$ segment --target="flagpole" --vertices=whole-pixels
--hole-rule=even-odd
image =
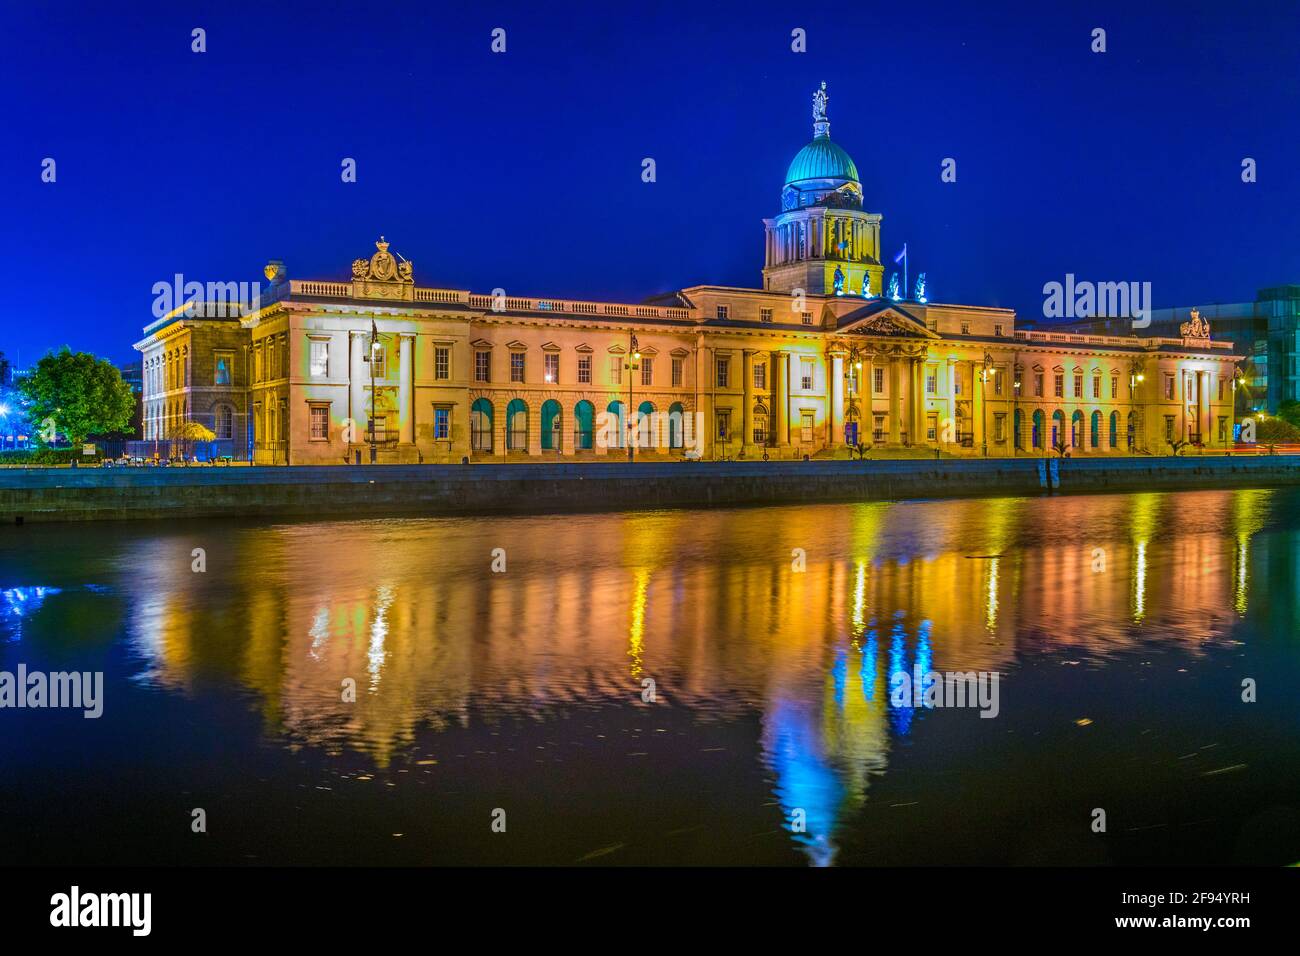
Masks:
[[[906,241],[903,253],[904,275],[904,280],[902,294],[902,298],[906,301],[908,298],[907,294],[908,284],[908,253],[907,244]]]

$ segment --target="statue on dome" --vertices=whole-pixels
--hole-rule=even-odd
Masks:
[[[826,82],[822,80],[820,89],[814,92],[813,99],[813,118],[815,122],[827,121],[827,110],[828,96],[826,92]]]
[[[897,273],[891,273],[889,285],[888,297],[892,300],[899,301],[901,298],[899,282],[899,278]]]
[[[926,289],[926,275],[923,271],[918,277],[915,286],[915,291],[914,300],[921,303],[927,302]]]
[[[865,298],[872,298],[871,285],[871,276],[869,271],[864,273],[862,284],[862,296]]]
[[[837,265],[835,271],[833,279],[834,291],[835,295],[843,295],[844,291],[845,277],[841,267]]]

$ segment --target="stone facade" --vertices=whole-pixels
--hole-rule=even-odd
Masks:
[[[270,289],[241,325],[246,385],[236,407],[247,408],[252,424],[251,457],[258,463],[445,462],[510,459],[627,457],[630,442],[637,457],[743,459],[847,456],[854,452],[1000,457],[1070,455],[1169,454],[1186,443],[1213,450],[1232,446],[1235,362],[1231,346],[1200,333],[1144,338],[1017,329],[1011,310],[926,302],[923,293],[882,296],[881,215],[865,212],[853,160],[830,140],[824,89],[814,104],[814,139],[792,162],[776,219],[767,220],[763,289],[697,286],[635,305],[478,294],[416,285],[414,266],[380,239],[372,256],[353,260],[350,282],[288,280],[277,262],[267,267]],[[182,365],[199,381],[210,381],[210,358],[197,352],[230,347],[237,330],[222,324],[220,336],[190,321],[156,324],[140,345],[146,360],[146,408],[161,407],[164,421],[200,412],[192,387],[164,377],[153,392],[147,370]]]

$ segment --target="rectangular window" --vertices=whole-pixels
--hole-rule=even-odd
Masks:
[[[480,350],[475,352],[475,381],[480,382],[490,382],[491,351]]]
[[[641,386],[653,386],[653,372],[654,362],[652,357],[643,356],[641,360]]]
[[[329,435],[329,406],[312,404],[309,411],[310,437],[311,441],[328,441]]]
[[[925,388],[927,394],[932,395],[937,394],[937,371],[931,369],[926,371]]]
[[[1218,376],[1218,388],[1217,392],[1219,401],[1223,401],[1224,397],[1226,380],[1223,376]]]
[[[1040,372],[1034,374],[1034,380],[1035,396],[1042,397],[1044,393],[1044,374]]]
[[[1006,433],[1006,414],[997,412],[994,416],[994,442],[1005,442]]]
[[[810,443],[814,441],[814,412],[811,410],[801,410],[801,441],[805,443]]]
[[[970,322],[962,322],[960,327],[962,335],[970,335]]]
[[[375,379],[382,379],[386,377],[386,352],[381,342],[376,341],[371,345],[369,357],[372,375]],[[270,354],[268,351],[268,364],[270,364]]]
[[[727,442],[730,434],[730,409],[719,409],[716,414],[717,438],[720,442]]]
[[[1073,397],[1079,398],[1083,397],[1083,374],[1075,374],[1073,377]]]
[[[809,326],[813,325],[813,314],[810,312],[802,312],[801,317],[802,325]]]
[[[435,379],[444,381],[450,378],[450,347],[435,347]]]
[[[1003,325],[994,323],[994,335],[999,337],[1003,336]]]
[[[623,359],[621,355],[612,355],[610,358],[610,376],[611,384],[618,385],[622,383]]]
[[[1172,416],[1165,416],[1165,435],[1166,441],[1172,441],[1174,437],[1174,432],[1175,418]]]
[[[997,369],[991,371],[994,387],[994,394],[998,396],[1003,395],[1003,380],[1001,370],[995,370]]]
[[[310,376],[315,377],[328,377],[329,371],[329,343],[325,341],[310,340]]]
[[[1227,417],[1220,417],[1217,419],[1218,423],[1218,441],[1222,444],[1226,444],[1227,440]]]
[[[724,388],[728,387],[729,360],[724,358],[719,358],[716,362],[716,387],[720,388]]]
[[[1175,380],[1173,374],[1165,374],[1165,398],[1172,401],[1175,397]]]
[[[1093,382],[1092,397],[1095,399],[1099,399],[1101,395],[1101,380],[1100,376],[1094,376]]]
[[[813,360],[805,358],[801,360],[801,386],[804,391],[811,391],[814,387],[814,380],[815,373]]]
[[[953,396],[962,396],[962,373],[960,369],[954,369],[953,390]]]
[[[729,305],[718,305],[716,308],[716,317],[720,320],[727,320],[729,317]]]
[[[1056,373],[1054,376],[1054,395],[1059,398],[1064,397],[1064,373]]]
[[[435,407],[434,412],[434,421],[433,436],[435,440],[447,440],[450,436],[450,408],[444,407]]]
[[[544,382],[551,384],[555,384],[559,382],[559,354],[554,352],[548,352],[544,354]]]
[[[582,384],[590,384],[592,379],[592,360],[590,355],[583,354],[578,357],[578,382]]]
[[[753,366],[753,387],[757,390],[766,390],[766,363],[755,363]]]
[[[510,381],[520,383],[525,382],[525,353],[518,351],[510,352]]]
[[[885,437],[884,426],[884,415],[875,415],[873,421],[873,441],[877,443],[884,441]]]
[[[227,351],[216,351],[214,355],[214,384],[218,386],[229,386],[232,382],[232,371],[235,353]]]
[[[672,385],[679,388],[683,383],[683,359],[675,356],[672,360]]]
[[[760,320],[764,323],[771,323],[773,320],[773,308],[760,308]]]
[[[872,386],[873,394],[884,394],[884,368],[877,367],[872,370]]]
[[[1110,381],[1111,385],[1111,393],[1110,397],[1115,400],[1118,396],[1118,376],[1112,376]]]
[[[927,428],[926,437],[928,442],[935,442],[937,439],[937,415],[929,415],[927,418]]]

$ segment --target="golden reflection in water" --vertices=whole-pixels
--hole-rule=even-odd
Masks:
[[[893,742],[926,726],[889,704],[888,675],[897,668],[1014,673],[1019,656],[1051,653],[1103,664],[1154,639],[1202,654],[1202,641],[1225,636],[1247,606],[1249,539],[1265,525],[1273,491],[1238,491],[796,507],[529,518],[409,519],[279,525],[231,530],[222,559],[239,570],[217,589],[189,571],[189,541],[147,540],[130,557],[139,593],[130,627],[149,682],[184,694],[199,680],[236,685],[261,714],[267,734],[294,746],[363,751],[384,767],[422,732],[509,716],[542,719],[565,707],[590,703],[639,705],[641,677],[654,678],[660,701],[716,720],[761,715],[761,745],[783,816],[797,806],[808,813],[808,833],[793,835],[815,863],[834,860],[837,823],[867,799],[872,777],[886,772]],[[507,541],[508,573],[491,574],[487,556]],[[348,677],[367,691],[345,703],[339,688]],[[1093,551],[1100,546],[1109,556],[1104,573],[1093,570]],[[806,571],[791,569],[792,548],[807,551]]]

